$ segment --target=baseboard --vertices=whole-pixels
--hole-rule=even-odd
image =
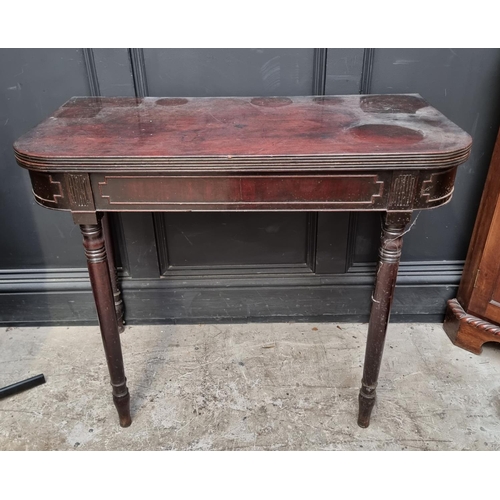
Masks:
[[[374,277],[371,269],[360,270],[340,275],[307,276],[241,277],[215,277],[192,279],[160,279],[150,280],[122,279],[127,324],[205,323],[314,321],[319,322],[367,322],[369,314]],[[41,270],[4,271],[0,273],[0,326],[80,325],[97,324],[96,313],[87,273],[82,268],[51,271]],[[401,267],[391,317],[391,322],[442,322],[447,301],[455,295],[460,277],[460,267],[447,265],[438,270],[433,262],[430,270],[413,264]]]

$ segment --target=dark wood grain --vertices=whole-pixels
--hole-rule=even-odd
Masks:
[[[482,197],[468,251],[463,273],[463,277],[459,288],[457,297],[462,306],[467,308],[474,288],[474,284],[476,277],[476,273],[484,251],[487,237],[500,194],[500,130],[498,136],[491,161]]]
[[[491,161],[464,268],[462,277],[456,299],[449,300],[444,323],[444,330],[455,345],[459,346],[476,354],[481,354],[482,346],[486,341],[500,343],[500,262],[499,254],[500,240],[500,132],[499,132]]]
[[[14,146],[19,164],[33,170],[75,170],[116,172],[138,167],[148,171],[215,169],[263,170],[271,165],[277,169],[299,168],[306,170],[332,166],[375,166],[382,168],[413,166],[419,163],[425,167],[461,164],[471,145],[471,137],[429,105],[419,95],[399,95],[390,102],[386,96],[370,96],[370,102],[356,96],[233,98],[73,98],[37,127],[18,140]]]

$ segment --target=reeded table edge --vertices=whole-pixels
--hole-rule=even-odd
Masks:
[[[340,155],[290,156],[210,156],[198,157],[194,156],[172,157],[90,157],[80,158],[76,157],[42,158],[28,155],[14,148],[16,161],[20,166],[29,170],[45,172],[51,171],[74,172],[101,172],[105,171],[122,172],[138,171],[145,172],[247,172],[281,172],[303,170],[326,171],[346,169],[425,169],[446,168],[459,165],[466,161],[469,156],[473,140],[466,147],[458,150],[436,154],[401,155],[397,154],[363,155],[346,154]]]

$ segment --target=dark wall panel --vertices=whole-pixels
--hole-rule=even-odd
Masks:
[[[52,268],[85,267],[85,262],[81,248],[81,237],[69,214],[53,212],[36,205],[32,195],[28,172],[21,169],[15,162],[12,145],[16,139],[45,118],[73,95],[88,95],[88,83],[82,51],[73,49],[2,49],[0,53],[0,232],[0,269],[27,268]]]
[[[339,95],[342,94],[355,94],[360,92],[361,84],[364,49],[338,49],[330,48],[327,52],[327,70],[325,82],[325,94]]]
[[[244,214],[226,213],[206,213],[194,214],[186,213],[166,214],[164,218],[164,227],[167,235],[166,242],[169,265],[174,267],[191,266],[234,266],[257,265],[305,264],[307,255],[305,243],[308,235],[308,220],[307,213],[292,213],[261,212]]]
[[[465,259],[491,155],[499,124],[500,108],[500,49],[376,49],[374,53],[371,93],[419,93],[432,105],[472,135],[474,141],[470,159],[458,170],[454,196],[449,204],[436,210],[421,212],[416,223],[405,237],[403,256],[403,261],[452,261]],[[363,214],[359,220],[355,261],[375,260],[379,233],[378,229],[379,223],[378,218],[372,214]]]
[[[96,71],[99,84],[100,95],[105,96],[135,96],[129,53],[127,49],[93,49]]]
[[[150,96],[199,96],[294,95],[311,94],[313,79],[313,49],[144,49],[144,54],[149,92]]]

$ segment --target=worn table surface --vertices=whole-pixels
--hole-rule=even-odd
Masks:
[[[470,148],[472,138],[417,95],[393,95],[293,97],[156,98],[72,98],[44,122],[17,141],[14,146],[19,163],[32,170],[71,171],[120,171],[140,168],[149,170],[207,170],[228,168],[232,170],[329,169],[335,166],[359,166],[383,168],[426,162],[427,166],[460,161]]]

